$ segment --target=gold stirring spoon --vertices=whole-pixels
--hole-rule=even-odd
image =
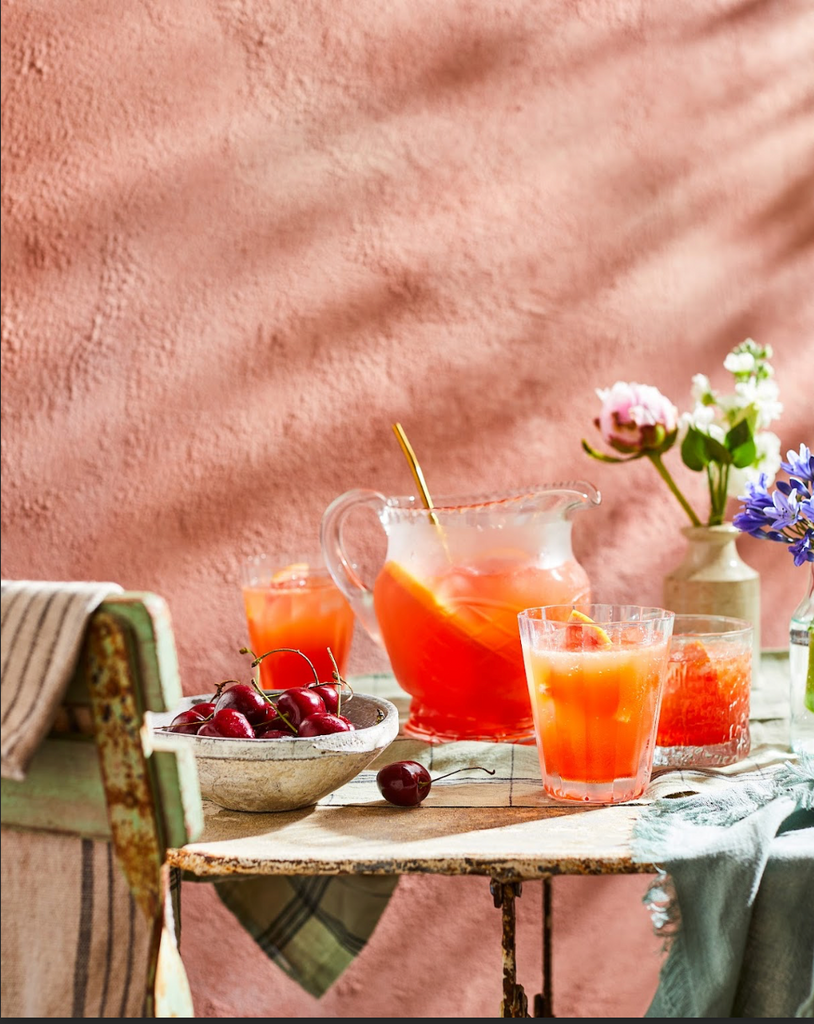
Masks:
[[[451,557],[440,522],[434,510],[434,505],[427,486],[423,473],[414,451],[400,423],[396,422],[392,427],[407,460],[416,483],[423,505],[428,511],[430,520],[436,527],[447,558],[451,563]]]
[[[429,510],[429,519],[440,529],[440,523],[434,511],[434,507],[424,476],[413,449],[400,423],[396,422],[391,426],[406,457],[418,488],[425,508]]]

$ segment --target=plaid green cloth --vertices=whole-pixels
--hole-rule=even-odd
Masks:
[[[305,990],[315,997],[322,996],[360,952],[372,934],[399,879],[394,876],[268,876],[215,883],[216,893],[253,937],[263,951]]]

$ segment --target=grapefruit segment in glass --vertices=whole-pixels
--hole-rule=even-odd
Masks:
[[[576,609],[572,609],[565,630],[565,647],[569,650],[583,650],[587,648],[601,648],[610,646],[612,642],[607,632],[600,626],[596,624],[592,618]]]

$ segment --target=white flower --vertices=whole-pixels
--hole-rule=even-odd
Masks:
[[[691,413],[685,413],[681,415],[680,422],[683,434],[690,425],[701,431],[707,433],[711,424],[716,420],[716,409],[714,405],[710,405],[697,403]]]
[[[772,379],[751,379],[735,384],[735,391],[738,407],[742,409],[753,406],[757,413],[757,430],[765,429],[782,414],[783,406],[779,399],[779,389],[777,383]]]
[[[691,394],[693,401],[698,404],[710,405],[714,400],[714,395],[709,377],[700,373],[694,375],[692,379]]]
[[[749,374],[755,371],[756,365],[755,356],[748,352],[730,352],[726,357],[724,363],[724,368],[734,374]]]
[[[781,445],[780,438],[775,434],[769,431],[759,431],[754,438],[757,452],[755,461],[751,466],[744,469],[730,468],[727,490],[728,496],[733,497],[744,493],[746,483],[756,481],[762,471],[767,474],[769,485],[773,482],[781,463]]]

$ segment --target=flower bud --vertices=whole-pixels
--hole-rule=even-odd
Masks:
[[[664,451],[674,442],[677,431],[678,416],[676,407],[656,387],[618,381],[609,389],[597,389],[597,394],[602,402],[602,408],[595,422],[607,444],[621,453],[628,454],[649,451]]]

